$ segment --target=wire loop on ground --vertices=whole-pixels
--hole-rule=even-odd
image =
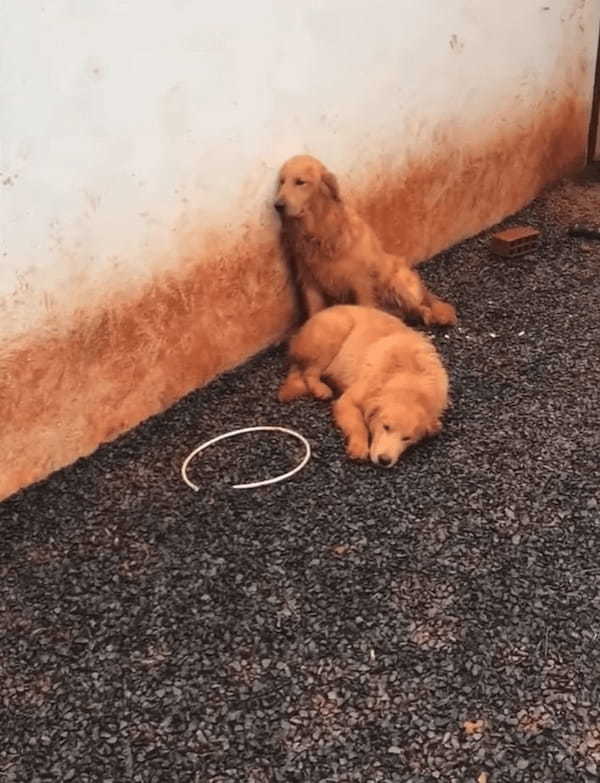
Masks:
[[[265,480],[233,485],[233,489],[251,489],[273,484],[286,480],[301,470],[307,463],[311,456],[311,448],[307,439],[299,433],[287,428],[276,426],[254,426],[226,432],[205,442],[192,451],[183,462],[181,469],[181,475],[184,482],[197,493],[201,487],[193,483],[187,476],[187,469],[191,460],[210,446],[225,439],[250,432],[262,431],[281,432],[291,436],[302,442],[305,448],[305,453],[299,464],[292,469],[280,475]]]

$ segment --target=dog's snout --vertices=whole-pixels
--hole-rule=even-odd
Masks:
[[[285,209],[285,203],[280,199],[279,199],[274,203],[274,207],[277,212],[282,213]]]
[[[385,455],[379,455],[377,458],[377,464],[378,464],[384,467],[390,467],[392,463],[392,462],[391,458]]]

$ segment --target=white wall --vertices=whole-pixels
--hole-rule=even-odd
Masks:
[[[358,181],[375,158],[387,153],[399,162],[418,147],[423,150],[442,124],[467,138],[532,108],[552,83],[572,79],[584,95],[591,88],[600,4],[595,0],[306,0],[297,4],[283,0],[223,0],[217,3],[185,0],[4,0],[0,10],[1,47],[0,142],[0,335],[26,332],[51,314],[63,313],[101,298],[109,288],[131,289],[159,268],[178,263],[171,241],[175,225],[233,228],[249,220],[270,221],[270,201],[276,168],[288,155],[304,150],[318,154],[348,181]]]

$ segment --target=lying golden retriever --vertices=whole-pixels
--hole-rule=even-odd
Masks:
[[[307,316],[311,316],[331,303],[353,301],[357,304],[374,307],[386,302],[399,308],[403,316],[430,324],[450,325],[456,323],[456,313],[453,306],[439,299],[427,289],[417,272],[411,268],[405,259],[385,252],[373,230],[352,208],[343,202],[336,178],[315,158],[308,156],[295,156],[282,166],[275,207],[281,216],[283,244],[298,277]]]
[[[362,460],[369,457],[373,463],[390,468],[408,447],[425,437],[438,433],[441,428],[440,418],[448,404],[448,376],[435,348],[425,336],[407,326],[398,318],[377,309],[351,305],[337,305],[321,311],[306,322],[290,342],[291,368],[278,393],[280,401],[285,402],[307,394],[325,400],[333,396],[332,388],[322,379],[328,380],[342,394],[333,405],[334,420],[346,438],[346,450],[349,457]]]

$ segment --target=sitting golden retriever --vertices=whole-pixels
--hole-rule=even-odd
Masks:
[[[452,325],[457,321],[454,307],[439,299],[427,289],[417,272],[411,268],[405,259],[385,252],[372,228],[349,206],[342,201],[336,178],[315,158],[308,156],[295,156],[282,166],[275,207],[281,216],[283,245],[298,276],[307,316],[311,316],[331,303],[352,301],[360,305],[376,307],[383,301],[399,308],[404,317],[430,324]]]
[[[408,447],[425,437],[438,433],[441,428],[440,418],[448,404],[448,376],[435,348],[425,336],[407,326],[398,318],[377,309],[351,305],[337,305],[320,312],[308,320],[291,340],[290,347],[291,368],[277,395],[282,403],[309,394],[324,400],[332,397],[332,388],[323,381],[324,377],[342,394],[333,405],[334,420],[346,437],[346,450],[349,457],[362,460],[369,457],[373,463],[390,468]]]

